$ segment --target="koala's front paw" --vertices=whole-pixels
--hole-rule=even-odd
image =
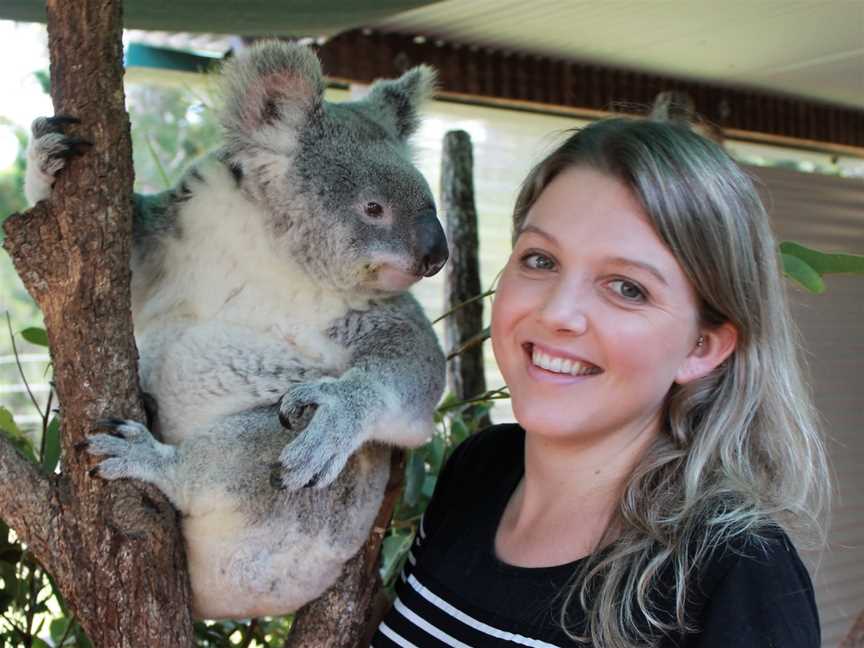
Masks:
[[[36,118],[31,126],[31,138],[27,153],[28,158],[25,179],[25,194],[31,205],[49,196],[55,177],[64,167],[68,158],[84,153],[93,143],[78,137],[69,137],[64,134],[64,129],[67,125],[80,123],[76,117],[62,116]]]
[[[363,430],[360,422],[365,418],[351,388],[339,381],[320,381],[313,383],[301,384],[288,391],[281,400],[279,416],[284,425],[290,429],[306,428],[280,453],[282,487],[292,491],[305,487],[325,488],[338,477],[351,455],[363,442]]]
[[[90,475],[110,480],[122,478],[132,478],[155,483],[157,477],[174,455],[175,448],[157,442],[145,425],[133,421],[118,419],[106,419],[96,423],[98,428],[110,430],[107,434],[97,434],[89,435],[85,447],[88,453],[95,456],[109,456],[91,470]]]

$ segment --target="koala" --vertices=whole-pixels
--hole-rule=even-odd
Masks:
[[[222,71],[224,145],[192,167],[174,189],[155,195],[133,197],[132,305],[142,387],[159,405],[153,428],[116,418],[99,423],[107,432],[90,435],[86,450],[102,459],[93,472],[103,479],[133,478],[156,485],[181,513],[193,594],[193,614],[199,618],[240,618],[287,614],[323,593],[338,577],[345,562],[363,546],[382,500],[389,471],[389,446],[417,447],[433,430],[433,411],[444,386],[444,357],[429,322],[407,289],[421,278],[435,274],[447,261],[448,249],[429,186],[412,162],[406,142],[419,124],[418,108],[434,86],[434,71],[421,65],[395,80],[377,81],[363,100],[335,104],[323,100],[324,82],[317,56],[305,46],[268,41],[241,52]],[[35,121],[25,185],[32,203],[49,196],[54,177],[83,141],[63,135],[64,117]]]

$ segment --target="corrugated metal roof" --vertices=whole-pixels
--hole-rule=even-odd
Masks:
[[[374,28],[440,38],[499,49],[518,50],[564,58],[735,85],[744,84],[860,108],[864,107],[864,3],[860,0],[809,1],[769,0],[732,0],[720,3],[707,0],[531,0],[447,0],[374,22]]]

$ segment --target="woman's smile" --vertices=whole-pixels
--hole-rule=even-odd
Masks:
[[[585,359],[538,344],[529,342],[522,345],[525,351],[528,364],[528,370],[532,376],[539,380],[550,380],[554,382],[570,383],[602,373],[601,368]]]

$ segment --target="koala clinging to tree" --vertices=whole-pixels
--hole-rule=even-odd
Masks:
[[[447,246],[428,185],[411,162],[405,142],[418,126],[418,106],[431,91],[434,75],[428,67],[417,67],[396,80],[377,82],[362,101],[334,104],[323,101],[324,83],[316,55],[301,45],[267,42],[243,52],[223,70],[225,146],[188,171],[177,188],[155,196],[135,197],[132,267],[132,297],[142,388],[157,399],[159,443],[141,423],[117,420],[105,422],[111,433],[90,436],[87,451],[104,458],[96,470],[105,479],[135,478],[157,485],[182,513],[196,617],[249,617],[289,613],[324,592],[365,541],[381,502],[389,471],[389,445],[417,446],[431,435],[433,410],[444,386],[444,358],[428,320],[406,290],[421,277],[435,274],[447,260]],[[26,184],[31,202],[48,196],[55,175],[81,140],[63,136],[62,118],[36,120]]]

